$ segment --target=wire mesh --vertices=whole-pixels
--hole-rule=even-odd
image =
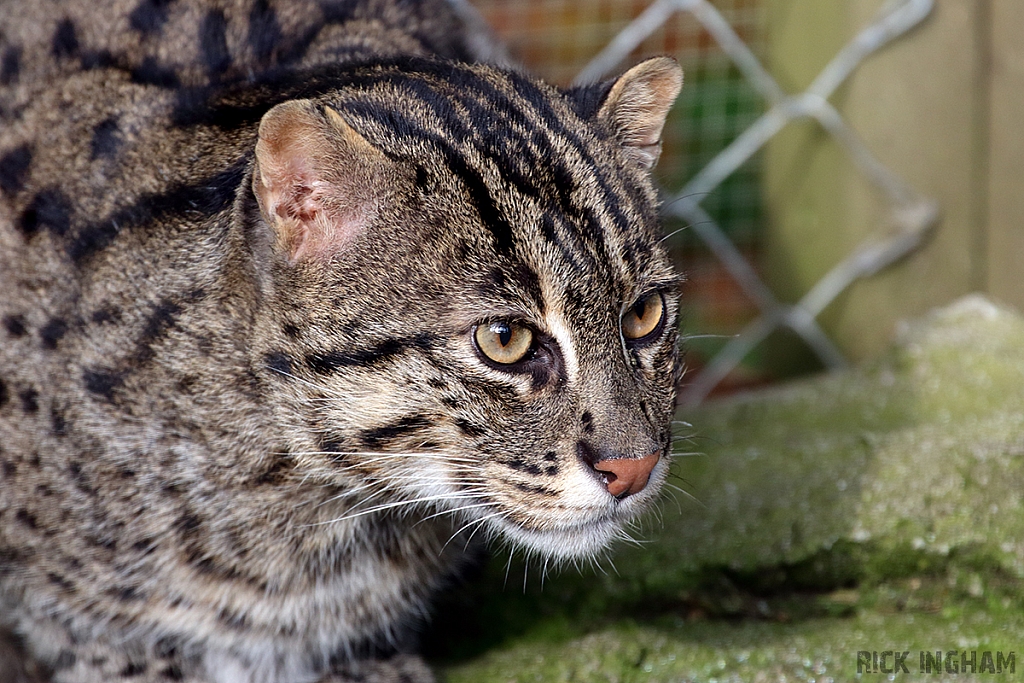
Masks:
[[[714,257],[714,261],[688,265],[692,279],[709,281],[729,294],[717,298],[733,303],[735,322],[744,321],[740,333],[730,338],[706,365],[688,379],[681,395],[683,404],[698,404],[774,331],[786,327],[798,334],[827,368],[845,366],[844,356],[816,322],[817,315],[855,280],[874,274],[916,248],[938,219],[937,203],[916,193],[907,183],[877,160],[828,99],[867,57],[921,22],[933,10],[933,0],[889,0],[883,4],[875,18],[844,46],[803,93],[786,94],[757,58],[761,37],[761,3],[754,0],[657,0],[650,2],[603,0],[576,3],[569,0],[478,0],[476,4],[519,59],[555,83],[587,83],[600,79],[631,58],[653,53],[674,54],[687,68],[687,82],[681,102],[665,131],[665,152],[658,176],[664,187],[682,188],[665,194],[664,213],[671,231],[680,220]],[[759,152],[783,127],[800,118],[812,118],[841,146],[861,174],[878,189],[888,204],[888,220],[822,278],[794,305],[781,303],[757,272],[751,257],[756,251],[760,219]],[[567,34],[577,38],[569,43],[552,39]]]

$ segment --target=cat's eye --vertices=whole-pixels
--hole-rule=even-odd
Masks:
[[[628,309],[624,313],[621,319],[621,327],[624,338],[629,341],[637,341],[642,340],[654,334],[660,327],[664,314],[664,302],[660,292],[653,292],[642,297]]]
[[[533,333],[530,328],[520,323],[509,321],[498,321],[480,325],[476,329],[474,335],[477,347],[486,358],[503,365],[510,365],[525,359],[533,346]]]

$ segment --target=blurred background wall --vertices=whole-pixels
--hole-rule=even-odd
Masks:
[[[1024,310],[1022,275],[1024,194],[1018,187],[1024,174],[1024,136],[1017,132],[1024,117],[1024,4],[1018,0],[940,0],[924,23],[864,61],[830,100],[877,158],[923,195],[938,200],[942,217],[920,249],[875,276],[856,282],[824,310],[817,320],[836,344],[853,362],[874,356],[886,346],[898,321],[977,290]],[[884,225],[891,207],[851,164],[849,156],[812,120],[793,122],[701,202],[705,209],[784,302],[794,302],[861,241]],[[664,151],[656,176],[670,196],[769,107],[692,14],[676,11],[619,66],[619,71],[650,54],[671,54],[683,64],[687,81],[666,130]],[[875,0],[713,0],[715,6],[788,94],[801,92],[823,68],[879,11],[898,3]],[[651,4],[646,0],[472,0],[508,46],[513,57],[553,83],[567,85],[583,66]],[[666,219],[666,231],[676,260],[690,278],[684,293],[689,365],[696,371],[759,312],[721,265],[680,219]],[[758,345],[724,381],[719,390],[762,383],[822,367],[797,334],[780,330]]]

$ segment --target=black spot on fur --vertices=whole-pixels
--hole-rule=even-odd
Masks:
[[[37,528],[37,518],[33,515],[24,509],[18,509],[15,515],[15,519],[21,523],[33,529]]]
[[[293,359],[287,354],[280,351],[267,353],[264,357],[264,362],[266,366],[276,374],[283,376],[291,375],[293,370]]]
[[[67,423],[65,415],[60,409],[55,406],[51,406],[51,417],[52,431],[55,436],[62,436],[66,435],[67,429]]]
[[[455,425],[459,428],[462,433],[471,438],[479,437],[485,433],[485,429],[479,425],[475,425],[464,419],[459,418],[455,420]]]
[[[200,531],[202,524],[200,519],[193,512],[187,511],[180,516],[176,522],[176,528],[183,539],[190,540],[196,538]]]
[[[76,654],[72,651],[68,650],[61,650],[54,665],[54,670],[59,671],[68,669],[72,667],[76,664],[77,660]]]
[[[98,369],[94,370],[86,369],[83,373],[83,380],[85,388],[91,393],[101,397],[111,403],[115,403],[116,392],[123,383],[124,379],[121,373],[108,369]]]
[[[171,89],[179,87],[180,81],[176,73],[172,68],[162,65],[152,56],[146,56],[139,65],[131,70],[130,78],[133,83],[148,85]]]
[[[179,643],[175,638],[169,637],[164,637],[157,640],[153,646],[153,652],[158,658],[165,659],[177,657],[179,650]]]
[[[544,455],[544,460],[548,462],[553,462],[557,461],[558,457],[557,453],[554,451],[549,451]]]
[[[174,664],[171,664],[160,671],[160,675],[168,680],[179,681],[184,679],[184,674],[178,665]]]
[[[525,472],[532,475],[538,475],[542,473],[542,468],[538,465],[534,463],[529,463],[520,457],[516,457],[504,463],[509,467],[517,471]]]
[[[326,454],[344,454],[346,450],[343,440],[333,438],[326,436],[321,436],[319,446],[321,451]]]
[[[356,14],[356,3],[344,0],[336,0],[321,3],[325,24],[336,23],[344,23],[354,18]]]
[[[218,620],[223,624],[229,628],[242,630],[246,630],[250,627],[244,614],[238,613],[226,608],[222,608],[217,615]]]
[[[285,323],[282,328],[285,335],[292,339],[298,339],[301,335],[301,330],[296,325],[289,323]]]
[[[199,29],[200,56],[208,76],[214,81],[231,66],[231,57],[227,47],[226,34],[227,23],[223,11],[219,9],[211,9],[206,13],[201,21]]]
[[[105,119],[94,127],[91,142],[91,158],[114,158],[122,142],[120,136],[117,117],[113,116]]]
[[[249,25],[247,39],[254,52],[257,62],[264,65],[269,64],[272,56],[282,37],[279,23],[274,8],[270,7],[268,0],[256,0],[249,14]]]
[[[126,586],[122,587],[112,588],[107,591],[108,594],[123,602],[129,602],[141,600],[142,598],[134,587]]]
[[[10,85],[15,83],[18,79],[20,70],[22,50],[21,46],[9,46],[4,51],[0,59],[0,85]]]
[[[143,330],[137,341],[135,350],[131,356],[131,365],[133,370],[149,362],[155,355],[154,346],[165,337],[167,332],[175,325],[177,316],[182,312],[181,304],[165,299],[153,306],[148,316]]]
[[[364,430],[359,434],[358,439],[364,446],[371,449],[385,447],[397,440],[407,437],[432,425],[429,419],[421,415],[412,415],[400,419],[394,423],[370,429]]]
[[[121,319],[121,312],[118,307],[108,304],[97,310],[91,315],[91,320],[97,324],[105,324],[115,322],[119,322]]]
[[[36,389],[29,387],[19,392],[19,396],[24,412],[31,414],[37,413],[39,408],[38,401],[38,392]]]
[[[76,32],[76,28],[73,22],[69,19],[65,18],[59,22],[52,39],[51,47],[51,51],[54,56],[58,58],[76,56],[80,47]]]
[[[24,317],[20,315],[10,315],[3,318],[3,323],[9,335],[14,338],[20,338],[27,334]]]
[[[66,333],[68,329],[67,323],[63,320],[56,318],[52,318],[49,322],[40,329],[39,334],[43,347],[52,350],[57,348],[58,343]]]
[[[9,392],[7,388],[6,383],[0,378],[0,408],[7,404],[9,400]]]
[[[71,222],[71,204],[67,197],[57,188],[47,188],[37,193],[30,204],[23,212],[19,221],[19,228],[26,237],[30,237],[38,232],[42,228],[47,229],[57,236],[63,236],[69,231]]]
[[[541,495],[547,497],[553,497],[557,495],[556,492],[539,485],[532,485],[519,482],[515,482],[514,486],[518,489],[527,493]]]
[[[144,662],[129,662],[119,673],[120,676],[128,678],[133,677],[140,676],[146,673],[147,669],[147,664]]]
[[[385,339],[368,348],[349,351],[331,351],[324,353],[314,353],[306,356],[305,361],[308,367],[315,372],[322,374],[327,374],[344,367],[369,367],[392,359],[410,349],[430,350],[432,343],[432,336],[427,334],[421,334],[413,337]]]
[[[265,471],[258,475],[255,480],[256,485],[276,485],[281,483],[285,480],[293,465],[292,459],[287,455],[276,455]]]
[[[117,61],[111,53],[107,50],[92,51],[91,50],[83,53],[80,57],[80,63],[83,70],[97,69],[114,67],[118,66]]]
[[[69,254],[74,262],[79,265],[95,253],[109,246],[121,230],[147,224],[162,217],[186,212],[208,216],[216,214],[231,206],[245,170],[247,160],[243,159],[222,172],[188,185],[180,185],[165,192],[143,196],[135,203],[117,210],[100,222],[84,226],[69,244]]]
[[[130,27],[136,31],[145,35],[159,32],[168,18],[168,6],[171,0],[142,0],[129,15]]]
[[[581,417],[581,422],[583,431],[588,434],[592,434],[595,430],[593,424],[593,418],[592,414],[588,411],[584,411]]]
[[[26,144],[10,150],[0,158],[0,189],[7,195],[14,195],[24,187],[24,182],[32,160],[32,152],[30,146]]]
[[[66,592],[73,592],[75,587],[70,581],[52,572],[48,572],[46,575],[48,580],[53,584],[58,586]]]
[[[12,477],[16,473],[17,469],[15,464],[9,461],[4,459],[0,459],[0,471],[2,471],[5,477]]]

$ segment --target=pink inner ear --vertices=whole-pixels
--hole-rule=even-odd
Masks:
[[[382,155],[364,140],[337,115],[322,117],[309,101],[292,101],[277,106],[266,115],[261,123],[259,140],[256,147],[257,171],[253,180],[253,188],[265,217],[277,235],[277,242],[292,263],[312,258],[328,259],[353,241],[371,222],[377,206],[377,195],[386,190],[383,176]]]

